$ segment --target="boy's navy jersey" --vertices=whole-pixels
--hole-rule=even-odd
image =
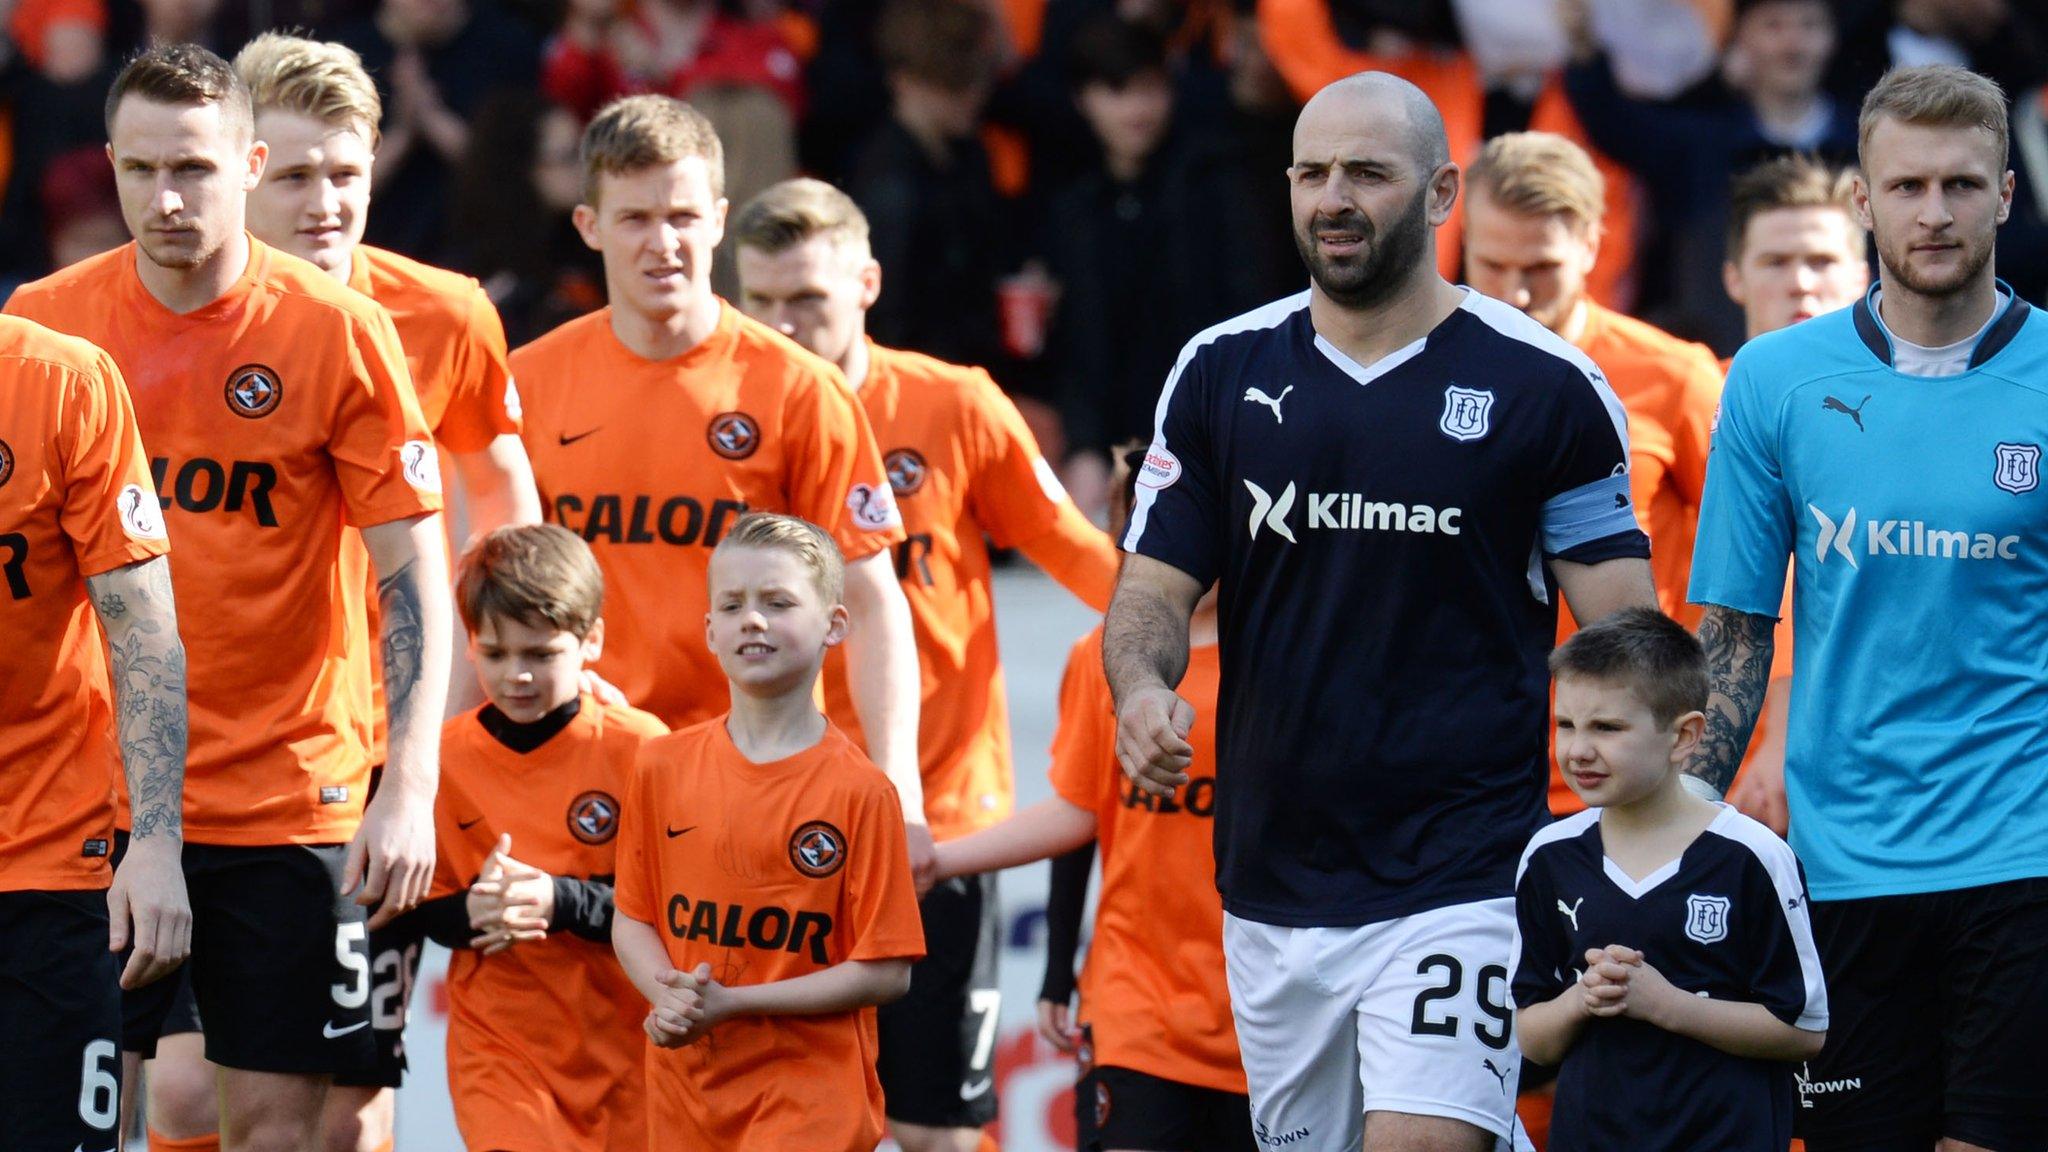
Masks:
[[[1715,436],[1694,559],[1690,600],[1762,615],[1778,615],[1789,554],[1796,565],[1794,611],[1798,659],[1787,738],[1786,785],[1794,841],[1821,901],[1956,890],[2048,875],[2048,489],[2040,482],[2048,434],[2048,316],[2013,298],[1980,339],[1964,373],[1934,380],[1896,372],[1874,292],[1854,306],[1760,337],[1743,347],[1733,363]]]
[[[1826,1030],[1828,1005],[1801,870],[1791,849],[1762,825],[1726,806],[1675,862],[1635,882],[1604,854],[1598,809],[1585,810],[1543,829],[1528,844],[1516,881],[1516,941],[1509,987],[1517,1010],[1553,999],[1581,978],[1587,950],[1618,944],[1635,949],[1677,989],[1720,1000],[1761,1003],[1780,1019],[1806,1030]],[[1797,1098],[1792,1064],[1740,1058],[1640,1021],[1613,1017],[1589,1021],[1564,1059],[1559,1075],[1551,1129],[1551,1152],[1602,1152],[1622,1148],[1656,1152],[1783,1152],[1789,1143]]]
[[[1508,894],[1518,851],[1545,819],[1547,656],[1555,636],[1556,608],[1546,557],[1587,563],[1649,554],[1629,501],[1624,411],[1595,366],[1576,350],[1509,306],[1468,291],[1463,303],[1425,338],[1363,368],[1313,331],[1305,292],[1203,332],[1184,348],[1165,387],[1124,547],[1221,586],[1216,841],[1219,889],[1232,916],[1282,926],[1354,926]]]

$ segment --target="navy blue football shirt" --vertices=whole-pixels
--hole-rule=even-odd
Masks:
[[[1629,501],[1624,411],[1597,368],[1579,351],[1511,307],[1469,290],[1461,306],[1424,338],[1364,368],[1313,331],[1306,291],[1205,331],[1185,346],[1165,386],[1124,547],[1221,586],[1216,825],[1217,883],[1232,916],[1282,926],[1353,926],[1511,894],[1515,862],[1528,837],[1546,821],[1547,655],[1555,640],[1556,598],[1546,559],[1586,562],[1649,555]]]
[[[1803,875],[1791,849],[1761,824],[1726,806],[1676,861],[1637,882],[1604,855],[1598,808],[1581,812],[1543,829],[1528,845],[1516,883],[1517,942],[1509,986],[1517,1009],[1553,999],[1580,978],[1587,950],[1617,944],[1636,949],[1677,989],[1718,999],[1762,1004],[1785,1023],[1813,1031],[1826,1030],[1828,1015],[1822,970],[1811,929]],[[1790,1140],[1797,1098],[1793,1064],[1741,1058],[1635,1019],[1589,1020],[1560,1067],[1551,1130],[1551,1152],[1783,1152]]]

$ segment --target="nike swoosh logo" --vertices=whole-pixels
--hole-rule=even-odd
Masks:
[[[558,439],[561,446],[567,446],[595,434],[599,429],[593,429],[574,436],[558,433]]]
[[[458,826],[459,830],[466,831],[483,821],[483,817],[478,817],[467,821],[458,821]]]
[[[693,830],[696,826],[692,825],[679,829],[672,827],[664,828],[668,838],[675,838]]]
[[[365,1020],[342,1028],[337,1028],[332,1021],[323,1024],[323,1036],[328,1039],[335,1039],[349,1034],[369,1026],[369,1021]]]
[[[961,1086],[960,1097],[963,1101],[970,1101],[978,1098],[988,1092],[992,1085],[992,1077],[984,1077],[978,1084]]]

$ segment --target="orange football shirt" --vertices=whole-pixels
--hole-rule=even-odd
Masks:
[[[170,534],[179,542],[172,572],[189,669],[190,734],[185,799],[185,837],[196,844],[345,843],[360,823],[369,771],[368,646],[362,583],[339,564],[345,525],[372,526],[439,510],[439,466],[387,313],[313,266],[250,238],[248,267],[221,298],[182,316],[163,307],[141,283],[132,243],[17,289],[6,309],[106,348],[125,376]]]
[[[379,303],[389,313],[397,330],[421,411],[439,447],[452,454],[483,452],[497,436],[519,432],[519,401],[510,374],[506,336],[496,309],[477,280],[361,243],[353,251],[349,286]],[[374,571],[358,537],[350,537],[345,560],[365,573],[372,669],[373,760],[384,762],[387,720],[378,648],[379,616]],[[444,455],[441,459],[443,485],[456,479]]]
[[[1097,815],[1102,877],[1093,934],[1080,980],[1080,1021],[1091,1027],[1095,1065],[1127,1068],[1176,1082],[1243,1095],[1247,1090],[1226,982],[1222,903],[1214,885],[1215,720],[1221,673],[1216,645],[1192,646],[1186,674],[1176,691],[1195,707],[1196,721],[1187,738],[1194,749],[1188,780],[1170,799],[1154,798],[1127,781],[1116,757],[1116,717],[1102,662],[1100,627],[1073,646],[1063,678],[1050,773],[1051,785],[1062,798]]]
[[[834,368],[722,302],[719,323],[709,338],[679,356],[658,363],[636,356],[613,335],[610,308],[573,320],[511,355],[522,399],[525,441],[547,517],[581,535],[593,548],[606,581],[606,645],[594,669],[634,703],[677,727],[723,713],[729,700],[727,682],[704,639],[710,551],[746,510],[795,514],[826,529],[850,563],[889,548],[905,538],[881,459],[859,403]]]
[[[895,567],[913,616],[921,671],[919,751],[926,815],[935,838],[964,835],[1008,816],[1014,800],[1009,723],[995,625],[988,541],[1064,560],[1059,576],[1082,587],[1091,606],[1105,609],[1119,563],[1109,536],[1087,522],[1060,485],[1015,406],[983,370],[958,366],[915,353],[870,345],[870,367],[858,394],[879,447],[907,537],[895,550]],[[826,712],[851,739],[865,745],[840,649],[834,649],[825,667]]]
[[[920,915],[908,864],[903,815],[893,787],[855,744],[830,725],[818,745],[778,762],[753,764],[733,744],[722,716],[644,745],[623,812],[616,897],[617,914],[654,925],[678,971],[709,963],[718,982],[731,986],[780,982],[855,960],[920,959],[925,952]],[[875,1008],[829,1014],[737,1017],[720,1024],[698,1043],[677,1049],[647,1048],[648,1118],[655,1147],[805,1150],[812,1152],[871,1152],[884,1134],[883,1096],[875,1067],[877,1040]]]
[[[128,392],[113,360],[96,346],[16,317],[0,315],[0,637],[0,850],[0,891],[107,888],[117,791],[125,792],[113,718],[105,643],[87,596],[86,578],[166,554],[168,541]]]
[[[635,1152],[648,1147],[644,1107],[645,1003],[608,946],[559,931],[490,956],[462,949],[450,955],[447,1071],[456,1120],[467,1147],[508,1152]],[[574,720],[540,747],[523,754],[501,744],[478,721],[479,709],[451,719],[443,729],[440,790],[436,803],[437,863],[433,897],[465,893],[502,835],[510,833],[512,857],[554,876],[614,876],[621,806],[631,787],[634,760],[643,742],[668,731],[655,717],[632,709],[604,705],[586,695]]]

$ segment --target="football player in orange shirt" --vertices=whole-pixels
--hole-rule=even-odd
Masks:
[[[1748,339],[1851,305],[1863,296],[1870,280],[1866,234],[1855,215],[1851,198],[1852,176],[1805,157],[1785,157],[1764,162],[1738,177],[1731,191],[1730,226],[1722,278],[1728,295],[1744,309]],[[1784,836],[1788,833],[1784,787],[1784,745],[1793,663],[1793,638],[1789,583],[1786,606],[1777,626],[1770,679],[1751,752],[1726,797],[1730,804]]]
[[[396,326],[423,414],[461,486],[468,536],[478,538],[501,525],[539,523],[540,511],[529,462],[519,437],[518,404],[503,328],[495,308],[478,281],[361,242],[370,207],[382,101],[356,53],[343,45],[264,32],[244,46],[233,61],[254,102],[256,134],[270,149],[262,180],[248,197],[249,228],[259,240],[303,258],[387,308]],[[386,928],[371,938],[373,997],[393,1010],[376,1013],[379,1067],[370,1077],[338,1076],[326,1105],[327,1147],[333,1152],[374,1152],[392,1145],[395,1090],[405,1067],[400,1045],[418,953],[418,939]],[[207,1077],[167,1076],[172,1059],[198,1059],[195,1033],[161,1045],[154,1072],[169,1083],[206,1083]],[[458,647],[450,687],[451,704],[476,702],[476,678]],[[166,1114],[193,1111],[153,1089],[152,1104]]]
[[[0,813],[0,961],[9,976],[0,986],[0,1014],[9,1031],[0,1051],[0,1129],[23,1148],[106,1147],[118,1139],[120,988],[141,986],[174,971],[190,950],[190,911],[180,862],[187,732],[186,667],[171,585],[167,535],[125,383],[105,351],[20,318],[0,316],[0,636],[0,789],[9,799]],[[116,756],[125,770],[134,828],[118,871],[114,869]],[[115,953],[133,943],[125,971]]]
[[[800,515],[828,530],[846,557],[846,596],[854,627],[847,642],[849,681],[868,750],[896,786],[907,820],[913,874],[928,885],[931,851],[917,758],[918,672],[913,623],[888,550],[905,537],[881,456],[859,403],[834,368],[717,298],[710,282],[712,253],[726,230],[722,147],[709,121],[682,101],[650,95],[615,100],[586,128],[582,147],[586,200],[573,215],[586,243],[602,254],[610,306],[564,325],[512,354],[524,406],[524,437],[548,517],[583,536],[597,555],[611,594],[609,642],[595,669],[636,704],[676,727],[706,719],[723,707],[724,678],[698,636],[710,550],[744,512],[763,509]]]
[[[883,1095],[876,1071],[875,1005],[903,996],[924,949],[897,794],[858,748],[817,709],[815,692],[825,653],[848,635],[841,558],[826,532],[794,517],[755,513],[741,519],[712,555],[706,638],[730,681],[729,713],[643,745],[622,815],[613,939],[620,961],[652,1009],[646,1014],[649,1143],[658,1147],[871,1152],[883,1135]]]
[[[744,311],[837,366],[857,391],[880,446],[908,538],[896,547],[895,570],[912,609],[921,669],[919,752],[926,818],[940,841],[985,827],[1007,816],[1014,799],[1008,719],[996,636],[988,540],[1021,550],[1097,611],[1105,608],[1118,563],[1110,538],[1086,519],[1061,487],[1017,410],[985,372],[878,345],[865,336],[865,314],[881,292],[883,271],[869,252],[867,220],[849,196],[823,181],[797,178],[762,191],[736,214],[732,230]],[[892,1134],[906,1152],[975,1148],[996,1111],[992,1066],[1000,919],[993,874],[960,876],[932,890],[921,903],[927,949],[909,996],[880,1010],[881,1070]],[[860,730],[842,658],[826,665],[826,702],[832,721],[857,739]]]
[[[1050,773],[1055,795],[990,828],[937,846],[940,877],[1012,867],[1098,842],[1102,850],[1102,884],[1073,1027],[1066,995],[1038,1002],[1039,1032],[1057,1047],[1079,1054],[1082,1076],[1074,1094],[1079,1148],[1175,1150],[1179,1152],[1255,1152],[1250,1103],[1228,996],[1221,896],[1187,881],[1214,871],[1215,716],[1221,673],[1217,644],[1215,588],[1201,598],[1189,623],[1189,666],[1177,689],[1195,708],[1188,782],[1168,797],[1154,797],[1126,779],[1116,757],[1116,717],[1103,664],[1100,627],[1073,645],[1063,676]],[[1127,454],[1112,487],[1112,519],[1127,519],[1135,471]],[[1047,958],[1072,978],[1072,951]],[[1130,449],[1141,467],[1145,447]]]
[[[208,1057],[223,1066],[218,1096],[224,1145],[237,1150],[300,1150],[310,1142],[329,1076],[372,1063],[366,931],[418,903],[432,877],[432,805],[452,627],[440,520],[439,466],[388,314],[299,259],[269,248],[244,231],[244,196],[261,178],[268,150],[255,139],[248,91],[224,60],[194,45],[164,45],[141,53],[117,76],[108,100],[109,149],[127,222],[138,241],[16,290],[7,310],[93,340],[121,366],[152,461],[156,495],[181,546],[171,574],[187,609],[181,626],[192,664],[184,864],[193,906],[193,991],[209,1022]],[[358,525],[378,577],[392,747],[383,788],[369,801],[368,639],[361,584],[342,565],[344,522]],[[167,1003],[131,995],[128,1041],[139,1050],[152,1044]]]

